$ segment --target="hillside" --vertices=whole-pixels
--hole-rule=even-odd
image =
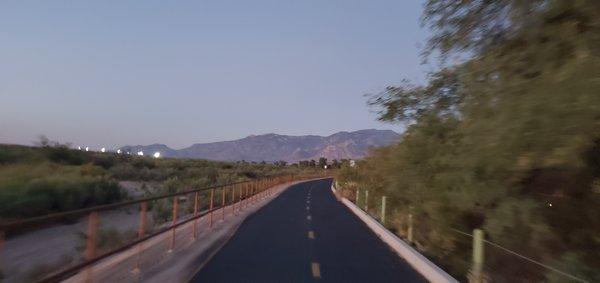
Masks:
[[[283,160],[289,162],[296,162],[302,160],[316,159],[323,157],[330,159],[358,159],[364,157],[369,149],[388,145],[399,140],[400,135],[393,131],[369,129],[351,132],[339,132],[326,137],[313,135],[297,136],[280,135],[276,134],[254,135],[238,140],[199,144],[178,150],[172,149],[162,144],[127,146],[121,148],[126,151],[133,152],[142,151],[148,154],[159,151],[163,156],[170,157],[204,159],[226,161],[237,161],[242,160],[259,162]]]

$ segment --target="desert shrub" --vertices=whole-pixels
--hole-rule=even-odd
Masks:
[[[48,159],[53,162],[65,164],[70,165],[80,165],[85,163],[89,161],[89,155],[82,151],[69,149],[68,147],[63,145],[52,147],[48,147],[44,148]]]
[[[62,255],[56,262],[50,263],[43,263],[35,265],[31,267],[25,272],[24,277],[25,282],[36,282],[42,279],[49,274],[58,270],[64,266],[69,264],[73,262],[73,258],[68,255]]]
[[[46,213],[76,209],[92,205],[105,204],[120,200],[123,196],[117,183],[92,173],[85,175],[81,172],[85,169],[93,171],[94,166],[62,166],[45,163],[37,166],[27,165],[19,165],[0,168],[0,217],[30,217]]]
[[[123,246],[124,245],[132,241],[136,238],[137,234],[135,230],[129,229],[121,231],[113,227],[100,227],[96,233],[96,239],[95,246],[97,253],[102,254]],[[79,241],[76,247],[77,252],[81,252],[85,250],[86,246],[87,235],[82,232],[78,232],[77,234]]]
[[[93,164],[101,167],[105,169],[108,169],[114,166],[117,162],[115,156],[108,154],[102,154],[104,155],[99,155],[94,157],[93,162]]]

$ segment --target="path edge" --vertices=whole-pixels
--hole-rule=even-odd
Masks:
[[[194,279],[195,275],[203,269],[233,237],[239,229],[248,218],[273,201],[279,197],[283,193],[290,188],[296,185],[303,183],[320,180],[331,179],[331,177],[326,177],[324,178],[320,178],[308,179],[291,182],[287,184],[277,192],[275,194],[272,198],[268,199],[266,203],[261,203],[258,207],[251,212],[243,216],[240,222],[236,224],[232,231],[228,233],[225,237],[220,239],[215,243],[208,248],[208,252],[203,254],[196,258],[197,262],[197,268],[190,268],[188,265],[187,271],[193,271],[188,273],[183,282],[187,282],[190,283]]]
[[[346,198],[344,197],[337,198],[374,232],[374,233],[403,259],[407,262],[418,272],[430,282],[439,283],[458,283],[458,281],[425,257],[412,247],[382,225],[376,220]],[[337,191],[334,186],[334,182],[332,182],[331,191],[337,196]]]

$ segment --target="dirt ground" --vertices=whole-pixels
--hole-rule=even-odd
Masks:
[[[226,242],[245,218],[293,183],[273,187],[271,197],[251,203],[245,202],[241,210],[239,203],[235,205],[235,213],[232,206],[225,207],[225,220],[221,220],[222,210],[214,212],[212,230],[208,226],[208,215],[196,220],[197,236],[195,240],[192,236],[193,221],[177,228],[175,235],[175,245],[173,250],[169,250],[172,233],[168,232],[157,236],[140,245],[108,258],[94,265],[91,271],[87,270],[70,278],[67,282],[82,282],[89,276],[96,282],[172,282],[187,281],[186,274],[193,273],[198,264],[207,259]],[[0,269],[4,277],[2,282],[31,282],[50,272],[78,262],[82,260],[83,235],[87,228],[87,217],[82,217],[74,224],[54,226],[33,231],[7,239],[0,250]],[[108,227],[121,231],[135,231],[138,227],[140,215],[136,208],[124,210],[101,212],[99,216],[101,227]],[[148,219],[152,219],[152,212],[149,212]]]

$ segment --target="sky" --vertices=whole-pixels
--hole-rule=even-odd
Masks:
[[[427,30],[421,27],[419,19],[423,0],[305,1],[289,0],[257,1],[39,1],[11,0],[0,3],[0,143],[32,144],[41,133],[53,140],[97,148],[114,148],[130,144],[164,143],[173,148],[181,148],[197,143],[237,139],[253,134],[328,135],[338,132],[372,128],[402,131],[402,126],[377,122],[375,111],[366,105],[365,93],[378,93],[387,86],[398,84],[403,79],[422,81],[428,69],[420,64],[419,47],[427,38]]]

